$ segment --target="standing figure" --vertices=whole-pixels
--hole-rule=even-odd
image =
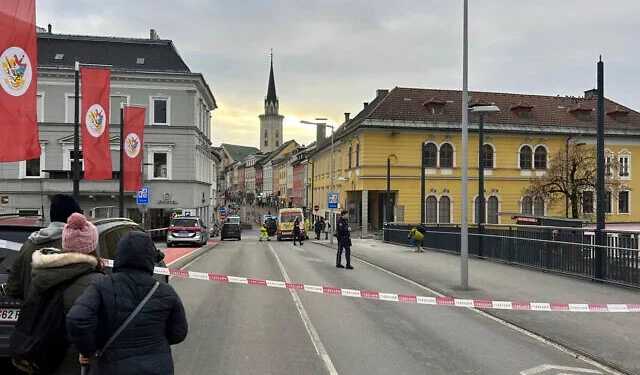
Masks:
[[[338,220],[337,227],[338,249],[336,261],[336,268],[345,268],[341,263],[343,250],[345,254],[346,263],[346,269],[353,269],[353,266],[351,264],[351,248],[352,244],[350,236],[351,229],[348,222],[349,215],[348,211],[345,210],[341,211],[341,216]]]
[[[300,245],[303,245],[302,238],[302,232],[300,226],[301,222],[299,217],[296,217],[293,226],[293,244],[295,247],[296,243],[296,238],[300,243]]]

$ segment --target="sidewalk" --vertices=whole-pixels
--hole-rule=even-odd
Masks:
[[[473,258],[469,258],[469,290],[460,290],[460,259],[458,255],[431,251],[412,253],[412,248],[384,243],[380,241],[353,239],[352,254],[356,257],[374,264],[426,286],[450,297],[493,300],[532,302],[609,303],[640,303],[640,291],[540,271]],[[489,313],[573,349],[610,366],[631,373],[640,373],[640,358],[637,354],[640,344],[640,320],[637,313],[581,313],[490,310]],[[330,246],[327,240],[313,242],[326,246]]]

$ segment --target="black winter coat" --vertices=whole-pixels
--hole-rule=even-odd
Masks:
[[[67,316],[67,328],[72,341],[79,352],[86,356],[100,350],[151,289],[156,281],[152,276],[155,262],[156,251],[148,235],[141,232],[130,232],[122,238],[117,248],[113,274],[95,282],[80,296]],[[170,346],[181,342],[186,338],[188,327],[182,303],[174,289],[168,284],[162,282],[151,298],[138,314],[99,359],[94,359],[91,368],[91,374],[145,375],[150,374],[173,374],[174,370]]]

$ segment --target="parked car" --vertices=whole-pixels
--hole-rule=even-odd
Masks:
[[[47,226],[48,222],[39,217],[13,215],[0,215],[0,359],[9,357],[9,338],[14,325],[19,315],[21,302],[6,296],[4,290],[8,276],[7,272],[16,257],[22,245],[28,238],[31,233]],[[121,237],[131,231],[140,231],[145,232],[143,228],[132,220],[121,218],[110,218],[92,220],[98,231],[99,239],[97,252],[100,257],[108,259],[114,259],[117,245]],[[158,250],[157,267],[167,267],[163,261],[164,255]],[[168,276],[160,275],[153,275],[157,280],[168,283]],[[111,271],[108,267],[107,272]]]
[[[238,239],[236,240],[241,240],[241,232],[240,223],[238,222],[225,222],[222,227],[220,240],[223,241],[226,239],[233,238]]]
[[[166,244],[168,248],[178,243],[203,246],[208,242],[209,234],[207,228],[199,217],[191,216],[179,216],[172,219],[168,228],[166,238]]]

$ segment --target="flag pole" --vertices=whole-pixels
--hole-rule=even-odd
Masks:
[[[119,217],[125,217],[124,210],[124,124],[124,104],[125,103],[121,102],[120,109],[120,151],[119,155],[120,161],[119,186]]]
[[[80,174],[79,146],[80,140],[80,107],[79,109],[80,102],[79,98],[80,72],[80,61],[75,61],[75,93],[74,126],[74,154],[72,162],[73,184],[73,196],[76,202],[80,202],[79,192]]]

